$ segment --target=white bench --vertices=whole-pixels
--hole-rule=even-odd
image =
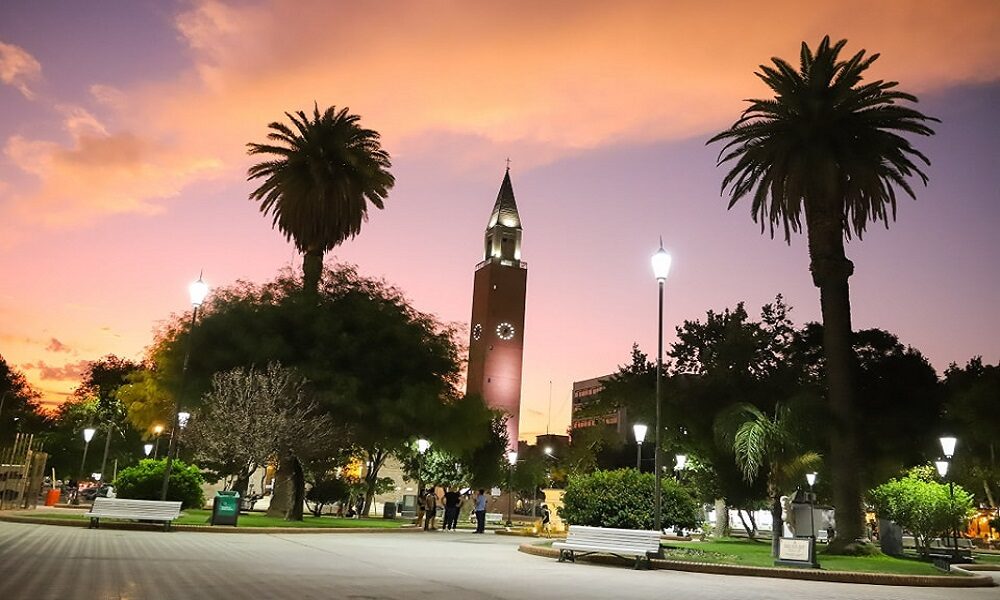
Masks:
[[[182,502],[178,501],[157,501],[96,497],[90,511],[83,516],[90,517],[90,528],[99,528],[99,518],[127,519],[151,521],[163,521],[165,530],[169,530],[171,522],[179,517]]]
[[[569,529],[568,536],[565,542],[556,542],[552,546],[560,550],[559,562],[569,561],[575,562],[577,552],[583,555],[597,553],[605,553],[620,557],[624,555],[636,557],[635,569],[650,566],[650,557],[659,555],[661,534],[657,531],[644,530],[619,529],[573,525]]]
[[[506,522],[505,516],[501,513],[486,513],[485,518],[485,524],[502,524]],[[469,522],[475,525],[476,521],[476,516],[474,511],[469,514]]]

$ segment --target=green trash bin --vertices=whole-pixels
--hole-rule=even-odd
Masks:
[[[226,525],[237,526],[237,522],[239,514],[240,494],[235,491],[217,491],[213,501],[213,508],[210,521],[211,525]]]

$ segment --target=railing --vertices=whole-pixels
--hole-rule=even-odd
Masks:
[[[517,260],[499,259],[499,263],[503,266],[514,267],[523,269],[527,269],[527,262]],[[478,270],[484,266],[492,262],[496,262],[497,258],[489,258],[483,261],[482,261],[476,265],[475,270]]]

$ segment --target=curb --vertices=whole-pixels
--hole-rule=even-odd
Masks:
[[[202,525],[172,525],[169,531],[205,533],[254,534],[291,534],[386,533],[414,532],[423,530],[413,527],[385,528],[318,528],[296,527],[234,527]],[[89,521],[85,520],[56,519],[40,517],[0,514],[0,522],[59,526],[66,527],[89,528]],[[163,532],[164,528],[161,524],[118,522],[107,522],[100,525],[99,529],[118,530],[153,531]]]
[[[752,567],[735,565],[652,559],[651,564],[653,569],[672,570],[723,575],[732,575],[835,582],[856,584],[931,587],[991,587],[996,585],[995,581],[989,576],[975,574],[968,570],[958,567],[952,567],[969,575],[960,577],[924,575],[907,575],[837,571],[787,569],[766,567]],[[530,544],[521,544],[517,550],[530,555],[559,559],[559,551],[553,548]],[[631,565],[632,561],[625,560],[611,555],[591,555],[577,559],[601,564],[622,565]]]

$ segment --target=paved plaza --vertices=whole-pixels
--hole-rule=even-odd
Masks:
[[[576,599],[667,598],[671,600],[723,598],[885,599],[915,600],[944,598],[961,600],[998,599],[998,589],[903,588],[697,574],[669,571],[634,571],[628,568],[583,564],[565,564],[515,551],[524,538],[464,533],[290,534],[221,534],[103,530],[6,523],[0,523],[0,600],[87,599],[103,600],[277,598],[300,599],[518,599],[572,598]]]

